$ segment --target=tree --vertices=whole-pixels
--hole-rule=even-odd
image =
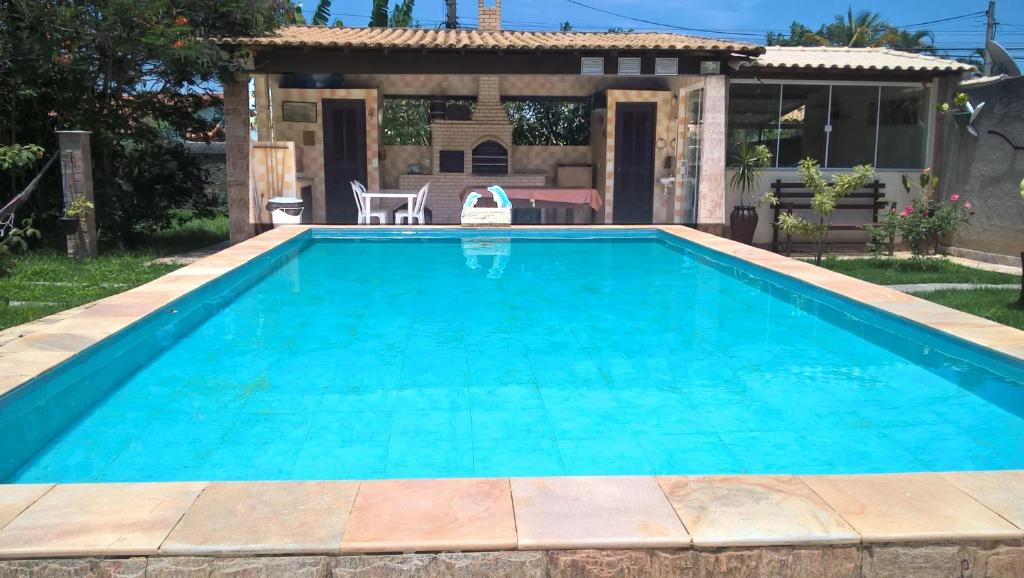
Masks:
[[[795,21],[790,24],[790,32],[788,36],[782,33],[778,33],[769,31],[766,38],[766,43],[771,46],[824,46],[830,44],[829,40],[822,35],[816,33],[804,25]]]
[[[767,32],[766,43],[771,46],[830,46],[853,47],[887,47],[900,50],[910,50],[934,53],[934,34],[927,30],[909,31],[898,28],[890,24],[878,13],[865,10],[856,13],[850,7],[846,14],[835,15],[833,22],[820,26],[816,31],[801,23],[795,21],[791,23],[789,33]]]
[[[916,52],[933,54],[935,53],[934,40],[934,35],[931,31],[923,30],[911,32],[893,27],[889,27],[877,41],[877,45],[892,48],[898,50],[907,50]]]
[[[55,129],[75,129],[91,131],[97,212],[101,238],[129,245],[139,233],[172,224],[172,209],[187,209],[209,214],[219,205],[205,190],[206,173],[181,145],[181,135],[212,133],[213,123],[195,113],[220,101],[209,91],[213,83],[241,69],[248,54],[245,49],[225,48],[204,39],[216,36],[259,36],[288,21],[294,10],[288,0],[190,0],[184,3],[167,0],[7,0],[0,4],[0,144],[34,142],[51,151],[56,149]],[[59,177],[51,174],[31,201],[31,207],[53,226],[61,204]]]
[[[571,23],[569,21],[565,21],[560,24],[560,31],[564,32],[568,32],[572,31],[573,27]]]
[[[874,168],[869,165],[861,165],[854,167],[850,173],[834,175],[830,183],[823,177],[818,161],[811,158],[806,158],[799,162],[799,172],[805,185],[813,194],[809,205],[818,215],[817,222],[813,222],[803,217],[790,212],[780,212],[778,227],[788,234],[812,238],[815,249],[815,264],[820,266],[831,227],[832,217],[841,199],[862,188],[874,175]],[[773,204],[778,204],[780,200],[769,192],[762,198]]]
[[[826,28],[827,37],[832,45],[851,47],[863,47],[876,46],[888,26],[884,21],[879,13],[863,10],[854,14],[852,6],[845,15],[836,15],[833,23],[829,24]]]
[[[371,16],[368,27],[413,27],[415,24],[412,16],[415,0],[402,0],[394,7],[389,15],[389,0],[374,0],[371,10]]]

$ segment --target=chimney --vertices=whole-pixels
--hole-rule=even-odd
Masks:
[[[478,30],[483,31],[501,31],[501,0],[494,0],[494,6],[488,7],[485,3],[489,0],[478,0]]]

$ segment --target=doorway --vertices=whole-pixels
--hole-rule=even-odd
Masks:
[[[360,99],[324,99],[323,104],[323,128],[326,223],[331,224],[356,224],[358,213],[350,181],[357,180],[366,186],[367,182],[366,125],[365,101]]]
[[[654,143],[656,103],[618,103],[616,107],[615,126],[615,165],[613,208],[613,224],[650,224],[653,220],[654,182]]]

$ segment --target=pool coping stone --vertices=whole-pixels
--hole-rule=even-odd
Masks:
[[[994,542],[1024,545],[1024,471],[828,476],[662,476],[547,478],[499,478],[345,481],[334,492],[313,500],[313,512],[306,511],[311,482],[167,482],[119,484],[0,484],[0,559],[56,558],[81,556],[339,554],[601,548],[705,548],[802,545],[843,545],[881,543]],[[34,339],[18,338],[0,347],[0,396],[13,390],[84,349],[289,240],[313,228],[355,229],[351,226],[302,225],[274,229],[133,289],[101,300],[33,333]],[[602,225],[590,229],[656,229],[1020,360],[1024,360],[1024,332],[886,288],[680,225],[626,226]],[[326,531],[310,542],[289,537],[263,543],[253,534],[260,524],[274,525],[278,517],[309,515],[310,532]],[[645,489],[639,507],[613,503],[631,483]],[[665,524],[669,510],[679,523],[666,537],[652,539],[650,524]],[[582,489],[571,504],[556,499],[575,483]],[[545,498],[527,506],[523,501],[541,486],[547,487]],[[721,506],[694,510],[694,500],[723,501]],[[752,510],[736,506],[746,499],[757,505]],[[602,508],[609,509],[605,520],[595,521]],[[232,525],[219,538],[209,533]],[[772,534],[772,521],[785,530]],[[266,504],[246,504],[258,497]],[[663,495],[648,493],[656,486]]]

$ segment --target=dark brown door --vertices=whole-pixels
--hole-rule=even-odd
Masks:
[[[337,99],[324,99],[323,104],[323,127],[326,221],[330,224],[354,224],[357,220],[357,210],[350,182],[356,179],[365,186],[367,181],[366,130],[365,104],[363,100]]]
[[[656,103],[620,103],[616,105],[615,132],[615,169],[613,207],[613,223],[632,224],[652,223],[653,218],[654,172],[654,136]]]

